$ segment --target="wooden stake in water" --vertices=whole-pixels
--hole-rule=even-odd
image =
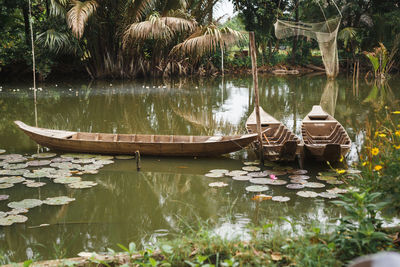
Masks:
[[[36,84],[36,79],[35,62],[35,58],[34,41],[33,32],[32,19],[31,0],[28,1],[29,9],[29,19],[31,38],[31,44],[32,58],[33,82],[34,99],[35,113],[35,123],[36,127],[38,127],[37,112],[37,102],[36,91],[37,93]]]
[[[256,117],[257,129],[259,146],[259,150],[260,164],[262,165],[264,164],[263,151],[262,139],[261,128],[260,118],[259,107],[259,96],[258,83],[257,62],[256,50],[255,45],[255,41],[254,32],[249,32],[250,50],[252,66],[253,85],[255,92],[255,103]]]

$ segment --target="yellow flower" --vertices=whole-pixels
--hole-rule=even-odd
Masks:
[[[338,174],[342,174],[346,172],[346,170],[340,169],[336,169],[336,171]]]
[[[384,133],[377,135],[380,137],[386,137],[386,134],[382,134]]]
[[[343,162],[344,158],[343,155],[341,155],[340,162]]]
[[[362,166],[366,166],[367,164],[367,162],[363,162],[362,165]]]
[[[373,156],[375,156],[379,154],[379,149],[377,148],[372,148],[371,152]]]
[[[378,171],[382,169],[382,166],[380,165],[376,165],[374,168],[375,171]]]
[[[393,112],[391,113],[393,114],[400,114],[400,111],[395,111]]]
[[[394,147],[396,150],[400,149],[400,145],[396,145],[398,146],[394,145]]]
[[[397,136],[400,136],[400,130],[399,130],[395,132],[396,137]]]

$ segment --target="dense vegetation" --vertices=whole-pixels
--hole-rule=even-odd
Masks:
[[[212,11],[218,0],[177,0],[161,1],[153,0],[131,1],[106,1],[88,0],[84,1],[54,0],[39,1],[32,0],[32,20],[34,28],[39,77],[45,79],[51,72],[64,74],[70,72],[88,73],[92,78],[152,76],[197,73],[208,73],[220,70],[220,50],[225,51],[232,44],[242,37],[239,32],[231,29],[255,31],[260,54],[260,65],[292,64],[297,65],[313,63],[317,65],[321,62],[319,58],[314,56],[318,44],[301,36],[279,41],[275,37],[273,24],[278,17],[295,21],[324,21],[326,17],[331,17],[337,15],[331,0],[263,0],[251,1],[233,0],[239,15],[222,25],[213,20]],[[351,71],[355,62],[361,61],[362,65],[367,66],[367,59],[362,52],[371,51],[381,43],[390,51],[396,45],[395,36],[400,33],[400,0],[380,1],[376,0],[362,1],[339,0],[335,2],[340,7],[343,17],[340,28],[338,48],[342,70]],[[28,1],[0,0],[0,74],[12,76],[29,72],[31,62]],[[242,52],[228,57],[228,66],[233,67],[248,67],[250,62]],[[394,64],[392,71],[398,71],[399,65]]]

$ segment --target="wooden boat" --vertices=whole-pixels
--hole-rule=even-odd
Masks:
[[[317,105],[314,105],[311,111],[302,121],[302,135],[306,150],[306,154],[322,161],[338,161],[347,154],[351,146],[351,141],[343,126],[333,117],[323,110],[321,106]]]
[[[53,149],[62,151],[77,152],[109,154],[134,154],[137,150],[143,155],[172,156],[212,156],[224,154],[240,150],[256,140],[258,134],[252,134],[228,136],[195,136],[161,135],[129,134],[118,134],[96,133],[78,132],[47,129],[34,127],[27,125],[20,121],[15,121],[15,124],[29,136],[34,141],[43,146]]]
[[[281,122],[277,120],[266,112],[260,107],[260,118],[263,141],[263,147],[264,157],[270,161],[294,161],[298,155],[301,161],[303,150],[303,145],[302,141]],[[249,117],[246,122],[246,126],[248,133],[253,133],[257,132],[256,119],[256,113],[254,108],[254,110]]]

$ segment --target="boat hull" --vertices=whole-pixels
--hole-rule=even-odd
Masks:
[[[250,135],[236,136],[231,137],[227,136],[222,141],[208,142],[154,142],[136,141],[136,142],[117,140],[118,141],[93,140],[83,140],[70,138],[78,133],[72,132],[54,130],[32,127],[19,122],[15,122],[32,140],[41,145],[56,150],[70,152],[95,153],[106,154],[134,154],[137,150],[143,155],[166,156],[214,156],[234,152],[240,150],[256,140],[257,134]],[[152,138],[166,139],[171,136],[157,136],[153,135]],[[130,135],[115,135],[125,139]],[[46,134],[41,133],[41,130],[46,131]],[[87,135],[90,133],[83,133],[82,135]],[[104,134],[111,136],[113,134]]]

